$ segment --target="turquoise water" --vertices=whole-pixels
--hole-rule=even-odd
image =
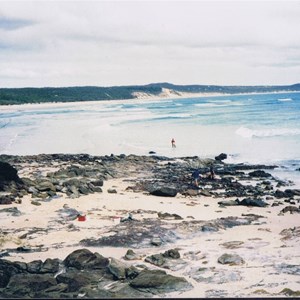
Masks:
[[[213,157],[222,152],[228,153],[228,161],[256,163],[275,163],[281,165],[280,174],[290,176],[292,171],[296,178],[300,171],[294,171],[300,167],[300,93],[278,93],[276,94],[259,94],[195,98],[155,100],[131,100],[103,102],[90,102],[43,105],[31,105],[0,107],[0,153],[22,155],[44,153],[88,153],[96,155],[115,154],[146,154],[150,151],[155,151],[158,155],[175,156],[182,156],[197,155],[203,157]],[[172,150],[170,142],[174,136],[177,147]]]

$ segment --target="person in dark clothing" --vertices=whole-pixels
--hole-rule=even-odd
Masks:
[[[215,173],[213,167],[214,166],[210,166],[210,170],[207,178],[210,179],[215,179]]]
[[[197,185],[197,188],[199,183],[198,180],[199,180],[201,176],[200,177],[200,172],[198,169],[196,170],[192,173],[192,178],[194,179],[194,183],[196,187]]]

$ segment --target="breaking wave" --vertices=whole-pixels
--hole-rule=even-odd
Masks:
[[[278,101],[281,102],[286,102],[293,101],[293,99],[291,98],[279,98]]]
[[[245,138],[260,137],[265,137],[284,136],[289,136],[300,135],[300,129],[280,128],[267,129],[263,129],[253,130],[246,127],[241,127],[237,129],[235,133]]]

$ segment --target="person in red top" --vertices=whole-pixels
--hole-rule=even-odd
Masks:
[[[171,144],[172,144],[172,148],[176,148],[175,141],[174,137],[173,139],[172,137]]]

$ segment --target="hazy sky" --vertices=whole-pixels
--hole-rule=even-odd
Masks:
[[[155,82],[169,82],[177,84],[257,85],[274,85],[300,83],[300,1],[181,1],[10,1],[0,1],[0,87],[80,86],[87,85],[105,86],[145,84]]]

